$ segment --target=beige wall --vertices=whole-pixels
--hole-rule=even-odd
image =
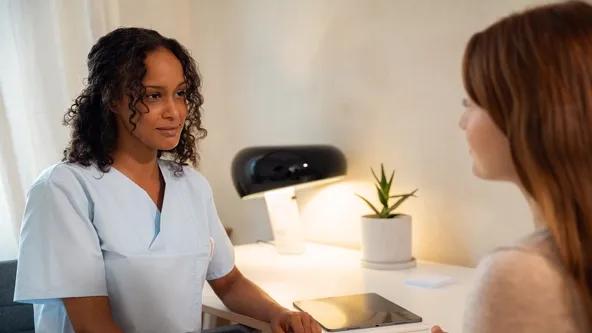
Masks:
[[[414,255],[420,258],[473,266],[482,255],[496,246],[515,240],[533,229],[527,207],[517,190],[507,184],[487,183],[472,177],[470,160],[457,120],[462,110],[460,102],[464,94],[460,78],[460,63],[464,45],[471,34],[510,12],[542,1],[538,0],[390,0],[211,0],[207,1],[105,0],[110,20],[124,26],[142,26],[154,28],[164,34],[178,39],[190,49],[197,60],[204,78],[205,124],[211,134],[202,144],[202,171],[211,182],[220,215],[224,223],[234,228],[235,243],[244,243],[272,237],[263,200],[240,201],[233,188],[230,177],[230,163],[235,153],[245,146],[292,144],[332,144],[343,150],[348,159],[349,173],[343,182],[298,193],[301,212],[310,239],[359,248],[359,216],[368,212],[354,193],[373,195],[369,167],[382,163],[397,170],[396,190],[401,192],[419,188],[419,197],[406,203],[402,210],[414,216]],[[83,63],[71,58],[67,75],[75,78],[84,68]],[[70,29],[82,29],[70,20]],[[9,227],[0,225],[4,236]]]
[[[193,52],[204,78],[205,124],[210,134],[202,145],[203,159],[201,169],[213,186],[219,213],[224,223],[235,228],[235,242],[243,243],[272,237],[263,200],[240,201],[232,186],[229,168],[234,154],[244,146],[328,143],[343,149],[349,164],[349,176],[341,183],[298,193],[302,215],[310,239],[359,248],[359,216],[368,212],[353,192],[373,195],[369,167],[384,164],[397,170],[396,190],[401,192],[419,188],[419,197],[403,205],[403,211],[414,216],[414,255],[420,258],[473,266],[482,255],[496,246],[510,242],[530,232],[533,228],[527,207],[518,191],[508,184],[487,183],[474,178],[463,135],[457,126],[464,94],[460,77],[460,64],[464,46],[470,35],[502,16],[539,1],[515,0],[493,1],[458,0],[436,1],[363,1],[345,0],[317,1],[238,0],[234,1],[180,1],[174,2],[142,1],[144,9],[138,13],[133,1],[120,4],[121,24],[150,26],[179,39]],[[151,8],[158,8],[157,12],[146,13]]]

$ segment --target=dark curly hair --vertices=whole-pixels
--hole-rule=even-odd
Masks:
[[[116,147],[117,135],[116,119],[111,106],[126,94],[129,99],[130,121],[135,130],[136,123],[133,119],[139,111],[137,107],[138,103],[143,103],[145,91],[142,81],[146,73],[144,61],[148,53],[162,47],[172,52],[181,63],[187,88],[185,96],[188,110],[186,119],[181,134],[179,144],[173,149],[166,151],[158,151],[158,158],[164,154],[175,163],[170,163],[177,176],[183,173],[182,167],[190,161],[192,165],[197,166],[199,159],[196,142],[207,135],[207,131],[201,127],[201,108],[203,97],[200,92],[201,80],[194,61],[187,50],[175,39],[164,37],[154,30],[130,27],[117,29],[100,38],[92,48],[87,58],[88,74],[86,85],[64,116],[64,125],[71,127],[71,139],[68,146],[64,151],[63,161],[78,163],[85,166],[95,163],[102,172],[108,172],[113,162],[112,153]]]

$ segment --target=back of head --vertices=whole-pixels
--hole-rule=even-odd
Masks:
[[[470,98],[489,113],[496,124],[509,139],[513,160],[524,188],[540,206],[544,219],[552,234],[563,264],[576,283],[591,325],[592,319],[592,6],[582,1],[570,1],[533,8],[502,19],[486,29],[473,35],[466,48],[463,66],[463,79]]]

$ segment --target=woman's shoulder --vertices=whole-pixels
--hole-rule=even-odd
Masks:
[[[549,284],[561,277],[561,273],[558,267],[542,252],[535,248],[528,248],[517,246],[511,246],[496,249],[481,260],[477,268],[478,282],[482,284],[486,284],[491,287],[500,288],[527,286],[534,286],[533,282],[542,282]]]
[[[93,176],[96,179],[102,175],[96,167],[90,166],[87,167],[79,164],[67,162],[61,162],[50,166],[41,171],[39,175],[28,189],[27,194],[28,200],[47,200],[58,193],[65,195],[74,200],[80,201],[85,200],[89,200],[89,183]]]
[[[564,273],[559,258],[559,254],[550,234],[548,229],[540,229],[523,238],[513,245],[498,247],[487,255],[480,263],[477,271],[487,275],[504,275],[499,272],[507,272],[515,274],[523,274],[527,277],[532,276],[532,273],[543,274],[550,276],[562,276]]]
[[[96,168],[92,166],[84,166],[76,163],[64,162],[60,162],[50,166],[41,171],[41,172],[31,186],[32,189],[41,186],[48,186],[65,185],[73,183],[80,183],[83,177],[93,174],[98,174]]]
[[[533,288],[539,286],[546,289],[560,286],[564,282],[565,274],[559,261],[558,253],[555,249],[550,235],[547,230],[539,230],[511,246],[499,247],[482,259],[477,269],[478,283],[487,285],[488,288],[499,289],[500,293],[526,292],[523,287]]]
[[[546,332],[553,327],[570,332],[573,324],[570,295],[567,291],[570,287],[570,280],[561,267],[549,252],[551,239],[545,235],[536,233],[513,246],[507,246],[498,248],[482,259],[477,268],[476,275],[476,283],[472,294],[469,300],[465,322],[466,331],[520,331],[524,329],[528,331],[537,331],[541,329]],[[547,325],[539,327],[537,322],[542,317],[548,318]],[[478,328],[491,328],[492,330],[482,330]]]

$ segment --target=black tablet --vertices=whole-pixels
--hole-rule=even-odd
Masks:
[[[310,314],[326,331],[340,331],[354,329],[421,322],[422,318],[415,314],[375,293],[362,294],[332,297],[319,299],[296,301],[293,303],[295,307]]]

